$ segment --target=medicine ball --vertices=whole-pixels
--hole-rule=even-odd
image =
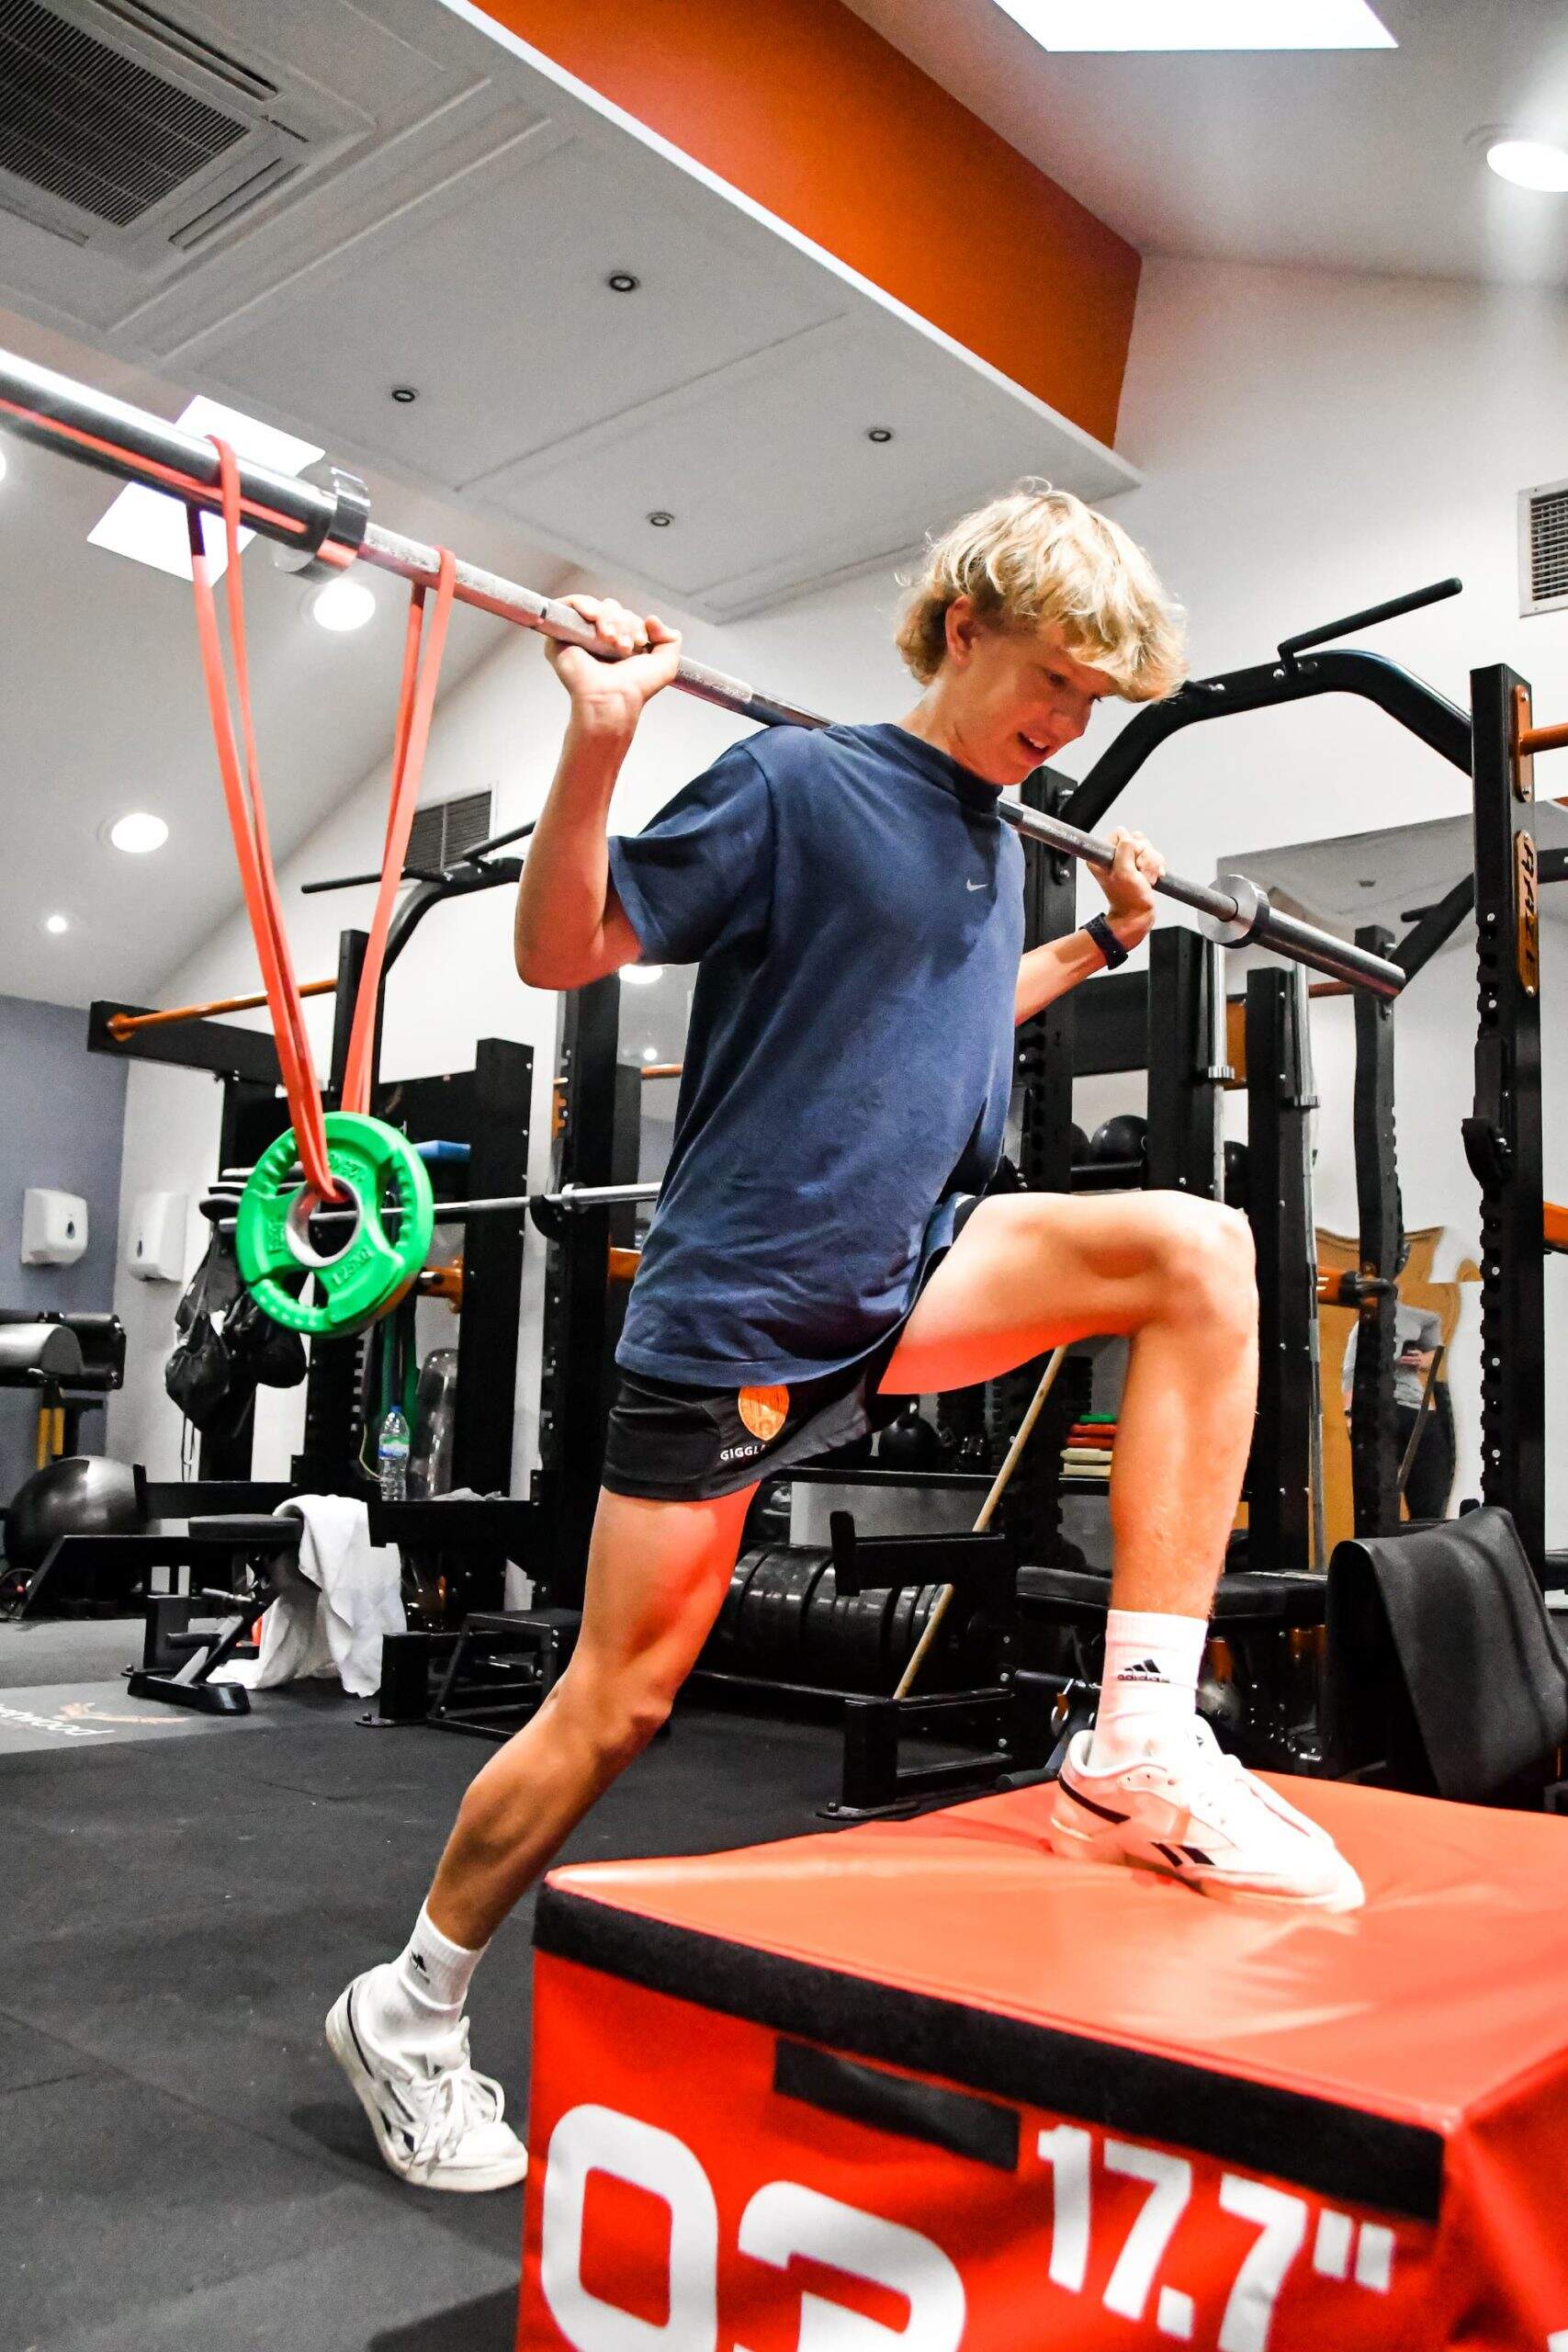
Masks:
[[[66,1534],[96,1535],[139,1532],[147,1526],[149,1517],[141,1472],[136,1466],[101,1456],[75,1455],[61,1458],[38,1470],[18,1490],[6,1514],[5,1544],[6,1561],[13,1566],[29,1569],[40,1566],[56,1539]]]
[[[889,1470],[929,1471],[941,1467],[943,1451],[939,1430],[915,1408],[910,1408],[883,1430],[877,1442],[877,1465]]]
[[[1245,1211],[1247,1205],[1248,1187],[1248,1157],[1247,1146],[1239,1142],[1228,1141],[1224,1146],[1224,1197],[1225,1204],[1235,1209]]]
[[[1145,1162],[1147,1148],[1147,1121],[1142,1116],[1129,1114],[1116,1116],[1105,1122],[1095,1132],[1089,1144],[1089,1156],[1096,1164]]]

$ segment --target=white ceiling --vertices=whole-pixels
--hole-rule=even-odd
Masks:
[[[1568,10],[1560,0],[1374,0],[1397,50],[1318,53],[1049,55],[991,0],[847,0],[855,12],[1143,252],[1376,273],[1568,285],[1568,200],[1508,187],[1488,170],[1472,134],[1503,127],[1568,141]]]
[[[721,621],[907,549],[933,520],[1022,470],[1043,471],[1093,497],[1129,486],[1134,472],[1089,436],[703,173],[457,0],[159,0],[159,10],[282,84],[308,70],[317,113],[337,124],[290,185],[209,244],[135,267],[0,213],[0,300],[83,339],[289,424],[329,447],[515,521],[567,555]],[[615,270],[641,281],[628,295],[606,290]],[[407,406],[390,400],[400,383],[420,394]]]
[[[87,533],[117,493],[113,481],[28,443],[7,438],[0,504],[0,992],[82,1003],[97,995],[142,1001],[237,905],[238,886],[198,670],[189,584],[87,544]],[[389,752],[407,599],[396,582],[377,579],[378,617],[355,637],[329,636],[306,616],[307,587],[273,569],[259,541],[244,556],[256,718],[275,852],[282,860]],[[505,527],[373,476],[371,489],[412,533],[435,543],[457,538],[476,560],[555,589],[566,569],[516,525]],[[182,401],[166,385],[0,311],[0,344],[148,408],[175,413]],[[449,691],[502,639],[508,624],[461,608],[454,616],[443,679]],[[151,858],[127,858],[101,839],[106,823],[137,807],[160,812],[174,828],[169,846]],[[73,928],[59,939],[40,929],[49,911],[65,912]]]
[[[306,436],[371,480],[378,518],[552,592],[572,565],[719,622],[898,555],[931,524],[1022,471],[1043,472],[1095,498],[1136,478],[1112,453],[529,56],[454,0],[117,0],[100,22],[173,20],[278,85],[276,112],[312,130],[305,165],[287,186],[192,251],[74,244],[10,210],[0,218],[0,344],[168,416],[201,390]],[[0,588],[6,855],[0,865],[0,992],[150,997],[236,901],[194,660],[187,588],[85,544],[113,485],[14,440],[0,505],[7,587]],[[381,757],[396,687],[396,600],[364,638],[326,639],[304,619],[299,587],[279,582],[252,597],[258,720],[281,854]],[[175,824],[178,847],[134,868],[98,840],[104,820],[146,800]],[[444,684],[457,684],[505,627],[462,616]],[[74,921],[60,942],[39,930],[53,908]],[[633,295],[605,288],[615,269],[639,277]]]

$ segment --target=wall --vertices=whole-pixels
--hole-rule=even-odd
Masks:
[[[1147,479],[1113,509],[1151,551],[1190,612],[1193,664],[1201,673],[1259,660],[1280,635],[1455,571],[1467,582],[1464,596],[1378,631],[1377,644],[1462,702],[1472,664],[1508,659],[1534,681],[1542,715],[1568,711],[1568,617],[1519,621],[1515,585],[1515,492],[1568,471],[1562,391],[1568,378],[1568,301],[1551,294],[1156,261],[1146,266],[1124,401],[1122,446]],[[1327,700],[1190,730],[1164,748],[1121,804],[1187,872],[1211,873],[1215,855],[1462,811],[1466,782],[1368,707]],[[519,987],[510,964],[508,893],[446,909],[423,933],[389,992],[388,1071],[458,1067],[482,1031],[527,1038],[539,1055],[532,1182],[544,1182],[556,1005]],[[773,691],[851,720],[897,717],[911,697],[886,639],[897,587],[889,574],[848,582],[744,625],[693,631],[692,651]],[[1458,1121],[1468,1105],[1472,975],[1462,940],[1427,974],[1400,1013],[1400,1123],[1409,1221],[1445,1225],[1454,1256],[1475,1252],[1475,1193],[1459,1150]],[[563,704],[536,644],[519,634],[445,702],[431,749],[429,796],[495,784],[499,822],[516,822],[537,808],[558,743]],[[131,1075],[125,1186],[198,1184],[211,1170],[217,1113],[209,1080],[143,1069]],[[671,695],[650,709],[616,798],[614,822],[631,830],[739,730],[725,715]],[[1344,1227],[1353,1215],[1346,1084],[1349,1022],[1330,1005],[1316,1022],[1324,1109],[1318,1182],[1321,1221]],[[378,855],[382,782],[375,777],[321,826],[286,878],[361,868]],[[336,925],[367,913],[365,898],[301,899],[288,890],[300,969],[329,969]],[[162,991],[170,998],[243,984],[254,962],[239,925],[231,924]],[[117,1443],[168,1464],[177,1428],[150,1377],[117,1409]],[[536,1422],[536,1292],[519,1388],[518,1491],[533,1459]],[[166,1353],[168,1306],[120,1289],[145,1366]],[[1474,1487],[1473,1354],[1452,1368],[1462,1443],[1460,1492]],[[1567,1154],[1553,1066],[1548,1083],[1548,1153]],[[1080,773],[1117,721],[1109,715],[1063,764]],[[1550,1431],[1568,1440],[1568,1385],[1553,1378]],[[287,1459],[288,1400],[266,1432],[272,1460]],[[1556,1483],[1551,1507],[1557,1541],[1568,1540],[1568,1488]],[[1555,921],[1547,924],[1547,987],[1562,960]],[[1084,1099],[1077,1114],[1089,1125],[1123,1102]]]
[[[1557,293],[1156,260],[1146,263],[1123,402],[1121,448],[1146,475],[1111,511],[1146,547],[1190,612],[1193,667],[1200,674],[1264,660],[1280,637],[1454,572],[1466,582],[1462,596],[1381,628],[1365,639],[1465,704],[1471,667],[1506,660],[1531,680],[1541,717],[1568,713],[1568,614],[1521,620],[1517,610],[1516,499],[1519,489],[1568,473],[1568,300]],[[1468,811],[1468,782],[1368,705],[1327,698],[1191,729],[1162,748],[1118,805],[1117,815],[1147,830],[1181,871],[1212,874],[1216,855]],[[1439,1272],[1478,1250],[1477,1195],[1460,1147],[1459,1120],[1469,1110],[1474,1003],[1473,929],[1467,929],[1420,978],[1398,1013],[1398,1126],[1407,1221],[1448,1228]],[[1320,1222],[1354,1231],[1348,1009],[1329,1003],[1314,1015],[1322,1112],[1317,1181]],[[1545,923],[1547,1190],[1568,1188],[1568,1038],[1551,1009],[1568,977],[1561,915]],[[1476,1490],[1478,1387],[1473,1299],[1468,1302],[1450,1367],[1461,1439],[1460,1495]],[[1549,1460],[1568,1458],[1568,1381],[1562,1363],[1549,1368]],[[1553,1541],[1568,1542],[1568,1482],[1559,1472],[1548,1490]],[[1549,1304],[1568,1304],[1568,1269],[1548,1263]],[[1125,1105],[1105,1094],[1078,1109],[1084,1124]],[[1062,763],[1080,774],[1100,745],[1094,737]]]
[[[737,7],[731,0],[646,0],[635,13],[578,6],[578,0],[481,0],[482,12],[954,341],[1111,446],[1117,436],[1117,405],[1141,266],[1135,250],[838,0],[774,0],[765,8]],[[976,221],[1006,225],[993,254],[976,266]]]
[[[126,1071],[115,1061],[85,1053],[85,1011],[42,1001],[0,995],[0,1097],[6,1108],[0,1128],[0,1305],[85,1312],[107,1311],[114,1305]],[[25,1267],[19,1261],[24,1189],[38,1186],[80,1194],[87,1201],[89,1240],[85,1255],[73,1267]],[[33,1466],[37,1404],[29,1391],[0,1390],[0,1499],[7,1498]],[[83,1419],[83,1442],[90,1452],[103,1449],[103,1421],[91,1413]]]

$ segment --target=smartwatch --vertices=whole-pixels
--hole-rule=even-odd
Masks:
[[[1105,915],[1097,913],[1083,925],[1083,929],[1100,953],[1108,969],[1115,969],[1128,960],[1130,952],[1118,939]]]

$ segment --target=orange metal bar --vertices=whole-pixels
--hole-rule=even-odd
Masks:
[[[460,1259],[454,1262],[424,1267],[417,1278],[417,1286],[421,1295],[443,1299],[455,1310],[459,1309],[463,1300],[464,1278],[464,1261]]]
[[[1517,749],[1521,756],[1530,756],[1555,750],[1568,748],[1568,721],[1531,728],[1521,731]]]
[[[1568,1207],[1549,1202],[1543,1204],[1543,1240],[1547,1249],[1559,1251],[1568,1251]]]
[[[643,1066],[639,1075],[643,1080],[678,1078],[682,1074],[683,1064],[677,1062]]]
[[[120,1013],[110,1016],[106,1025],[110,1035],[119,1043],[144,1030],[176,1025],[195,1020],[265,1007],[267,1001],[265,992],[214,1001],[135,1015]],[[311,997],[336,992],[336,979],[328,978],[300,985],[300,997]]]

